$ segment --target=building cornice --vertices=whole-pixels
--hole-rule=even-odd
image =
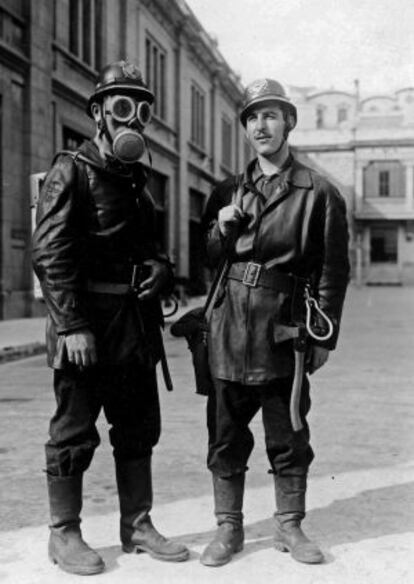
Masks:
[[[410,221],[414,220],[414,211],[385,211],[387,212],[379,211],[367,211],[361,210],[359,211],[354,211],[353,214],[355,220],[360,221],[386,220],[387,221],[399,221],[403,220]]]
[[[349,151],[364,148],[404,147],[414,147],[414,139],[409,138],[395,139],[388,139],[366,140],[360,140],[352,141],[340,144],[334,143],[299,145],[301,144],[294,144],[294,147],[301,152],[316,152]]]
[[[70,101],[74,105],[81,109],[85,110],[88,102],[88,98],[74,89],[73,86],[70,86],[60,79],[56,77],[52,77],[52,91],[54,95],[58,96]]]
[[[188,161],[187,165],[189,170],[193,171],[196,174],[200,176],[209,182],[213,185],[217,184],[220,180],[216,177],[210,172],[202,168],[192,161]]]
[[[12,69],[21,74],[23,74],[27,72],[30,66],[30,62],[29,58],[19,51],[14,49],[9,45],[0,39],[0,62],[4,65]]]

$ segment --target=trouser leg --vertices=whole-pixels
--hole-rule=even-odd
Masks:
[[[158,442],[161,431],[161,422],[158,389],[155,369],[144,368],[136,363],[131,363],[126,366],[115,370],[108,380],[108,389],[104,396],[104,401],[103,405],[106,418],[111,427],[109,433],[110,442],[113,448],[113,455],[116,460],[137,460],[151,455],[153,448]]]
[[[95,370],[80,372],[73,368],[66,370],[54,370],[54,388],[56,404],[56,409],[49,426],[49,439],[45,446],[46,462],[46,469],[49,474],[55,476],[70,476],[82,474],[89,466],[95,450],[100,443],[100,439],[96,427],[96,422],[101,406],[101,397],[99,375]]]
[[[99,437],[95,425],[100,407],[95,391],[95,383],[94,374],[77,372],[73,369],[68,371],[54,371],[54,386],[57,409],[50,422],[49,439],[45,446],[46,456],[47,484],[51,519],[50,523],[49,558],[67,572],[87,575],[101,572],[105,567],[102,558],[86,544],[82,538],[80,527],[80,516],[82,505],[82,486],[83,472],[88,468],[95,449],[99,443]]]
[[[114,454],[120,509],[120,534],[123,550],[128,553],[135,552],[147,552],[156,559],[171,561],[183,561],[189,557],[189,551],[184,545],[170,540],[161,535],[153,526],[150,515],[153,501],[151,462],[152,449],[158,441],[160,434],[160,411],[155,370],[143,368],[133,363],[121,369],[112,379],[112,391],[108,391],[105,397],[104,408],[107,419],[111,425],[110,438]]]
[[[215,380],[215,392],[208,397],[207,415],[209,438],[208,467],[213,472],[213,484],[215,511],[218,527],[213,539],[203,552],[200,561],[207,566],[220,566],[229,562],[234,554],[242,550],[244,538],[242,509],[244,492],[245,476],[248,459],[254,446],[254,440],[248,426],[259,407],[257,396],[253,389],[233,383]]]
[[[277,379],[260,391],[263,422],[265,434],[266,451],[271,467],[272,472],[276,474],[306,474],[314,456],[310,443],[310,435],[306,417],[310,409],[310,403],[309,382],[305,376],[301,393],[300,412],[303,424],[302,430],[295,432],[292,427],[289,410],[292,385],[292,377]]]
[[[219,380],[215,380],[215,391],[208,397],[207,406],[207,420],[209,444],[208,449],[207,466],[212,473],[222,477],[243,474],[247,471],[247,463],[254,446],[254,437],[248,426],[261,405],[256,389],[236,383]]]
[[[306,420],[306,416],[310,408],[309,385],[307,378],[304,379],[300,409],[303,425],[303,429],[298,432],[294,432],[290,422],[289,409],[291,386],[291,378],[276,380],[272,386],[262,392],[262,408],[267,452],[274,478],[276,499],[275,528],[275,547],[281,551],[290,551],[295,560],[306,563],[319,563],[323,561],[323,556],[320,549],[306,537],[301,528],[301,523],[306,513],[307,474],[314,455],[309,442],[309,430]]]

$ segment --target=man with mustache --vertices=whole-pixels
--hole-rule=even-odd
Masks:
[[[276,505],[274,546],[281,551],[290,551],[293,558],[303,563],[319,563],[323,561],[322,551],[302,532],[301,523],[304,517],[308,470],[314,456],[306,417],[310,407],[308,375],[320,368],[336,345],[343,303],[349,278],[348,235],[345,202],[335,187],[323,176],[300,163],[289,148],[288,136],[297,123],[297,111],[278,81],[261,78],[247,87],[240,117],[247,138],[257,155],[242,175],[231,177],[217,186],[209,199],[204,217],[209,265],[215,269],[225,256],[230,264],[211,318],[208,351],[214,390],[208,397],[207,414],[209,436],[208,467],[212,473],[215,509],[218,527],[215,537],[202,554],[201,561],[205,566],[218,566],[226,563],[243,548],[243,493],[248,460],[255,443],[248,424],[261,408],[265,434],[266,450],[274,481]],[[298,390],[297,421],[290,411],[293,385]]]

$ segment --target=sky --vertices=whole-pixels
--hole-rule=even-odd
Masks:
[[[220,52],[234,71],[240,75],[243,85],[262,77],[272,77],[286,86],[314,87],[320,89],[336,89],[353,92],[355,79],[359,79],[361,96],[387,93],[414,85],[414,0],[186,0],[187,4],[210,35],[218,40]]]

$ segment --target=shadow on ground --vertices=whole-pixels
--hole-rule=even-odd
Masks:
[[[338,546],[351,543],[356,543],[371,539],[414,531],[414,517],[410,510],[414,509],[414,483],[406,483],[394,486],[364,491],[351,498],[335,501],[326,507],[314,509],[309,512],[303,526],[307,534],[318,542],[324,550],[328,562],[336,560],[329,550]],[[269,518],[255,523],[247,523],[245,529],[246,541],[242,557],[273,547],[273,519]],[[182,542],[191,548],[198,547],[203,547],[210,541],[214,534],[214,530],[191,533],[172,539]],[[99,550],[104,556],[109,570],[117,568],[117,559],[122,553],[120,546],[111,546]],[[198,559],[199,554],[192,549],[191,554],[191,559]]]

